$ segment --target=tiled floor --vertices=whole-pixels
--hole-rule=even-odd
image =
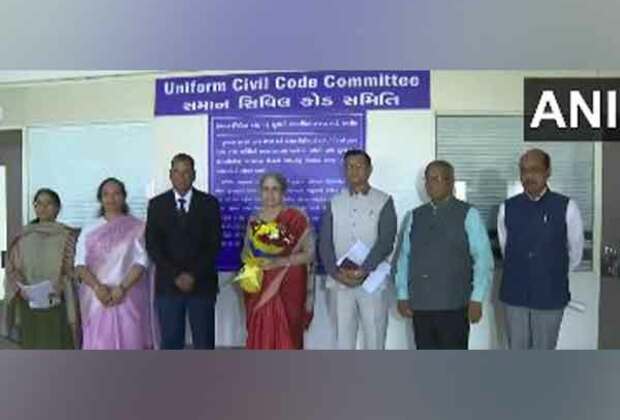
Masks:
[[[620,279],[616,278],[603,278],[601,281],[601,291],[599,319],[599,349],[620,349],[620,305],[617,304],[620,302]],[[0,349],[19,349],[16,344],[0,337]],[[2,322],[2,305],[0,302],[0,322]],[[229,348],[228,349],[243,349],[241,348]]]
[[[0,338],[0,350],[15,349],[19,349],[19,348],[16,344],[4,339]]]

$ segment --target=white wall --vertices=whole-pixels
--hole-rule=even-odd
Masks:
[[[415,183],[421,169],[434,155],[435,115],[487,115],[522,114],[523,76],[596,76],[598,72],[452,71],[432,71],[431,76],[431,110],[426,112],[412,111],[377,111],[368,113],[367,146],[376,166],[371,182],[393,194],[399,216],[422,200]],[[179,151],[188,152],[196,158],[198,171],[197,187],[204,188],[207,184],[207,116],[153,118],[155,75],[136,75],[71,82],[51,83],[6,87],[0,86],[0,106],[5,110],[0,129],[73,123],[147,121],[154,125],[154,146],[157,150],[153,183],[156,193],[168,187],[167,173],[170,156]],[[575,299],[586,303],[586,311],[582,313],[567,311],[560,335],[560,348],[597,348],[599,275],[594,272],[571,276],[571,289]],[[244,338],[243,328],[231,328],[224,319],[243,327],[243,312],[234,290],[224,288],[218,306],[217,338],[219,344],[230,345],[242,343]],[[491,296],[484,306],[485,315],[481,324],[473,327],[470,342],[471,348],[496,348],[501,345]],[[601,154],[597,145],[595,164],[594,268],[598,271],[601,221]],[[307,337],[308,346],[315,348],[327,347],[330,339],[323,299],[320,295],[317,304],[317,317]],[[405,348],[411,344],[411,329],[407,322],[399,318],[392,307],[388,335],[388,348]]]

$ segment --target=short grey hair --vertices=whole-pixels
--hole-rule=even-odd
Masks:
[[[455,178],[453,165],[447,161],[443,160],[435,160],[428,164],[425,170],[425,176],[428,176],[428,172],[429,172],[431,168],[436,167],[440,169],[446,178],[450,180],[454,180]]]
[[[278,172],[265,172],[261,177],[259,183],[259,187],[262,188],[266,180],[270,178],[275,180],[279,185],[283,193],[287,192],[288,184],[287,180],[285,176]]]

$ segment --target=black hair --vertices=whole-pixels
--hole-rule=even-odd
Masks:
[[[124,199],[124,202],[121,208],[122,214],[127,215],[130,211],[129,207],[126,202],[127,194],[126,189],[124,183],[117,179],[118,178],[110,177],[102,181],[97,190],[97,199],[99,203],[102,203],[103,189],[106,184],[110,182],[116,184],[120,189],[122,195]],[[105,213],[105,212],[102,204],[97,214],[102,217]]]
[[[35,204],[41,195],[46,195],[50,197],[60,212],[62,205],[60,197],[54,190],[47,188],[40,188],[35,194],[33,200],[33,204]],[[40,223],[38,216],[29,223]]]
[[[368,166],[372,165],[371,157],[364,150],[358,149],[351,149],[347,151],[346,151],[344,155],[343,159],[346,163],[346,161],[349,157],[358,156],[363,156],[367,162]]]
[[[171,169],[174,167],[175,163],[180,162],[184,162],[189,163],[193,171],[195,171],[195,164],[194,160],[189,154],[183,153],[178,153],[172,158],[171,163]]]

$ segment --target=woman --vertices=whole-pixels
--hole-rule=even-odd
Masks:
[[[84,349],[148,349],[154,346],[152,302],[152,285],[147,274],[148,259],[143,242],[144,223],[129,214],[129,209],[126,203],[127,194],[124,184],[115,178],[108,178],[101,183],[97,192],[97,198],[101,205],[99,213],[100,217],[95,223],[85,228],[78,239],[75,264],[82,283],[79,292]]]
[[[275,173],[267,173],[260,179],[262,207],[258,215],[250,216],[244,244],[242,259],[246,260],[249,255],[257,256],[256,246],[251,239],[258,226],[275,222],[282,237],[287,239],[282,251],[267,260],[266,264],[262,265],[263,274],[261,290],[256,293],[244,293],[247,319],[247,339],[246,348],[251,349],[303,349],[303,331],[308,328],[313,312],[313,279],[311,268],[314,256],[314,240],[308,217],[298,209],[286,207],[283,200],[287,187],[286,179],[282,175]]]
[[[62,205],[57,193],[49,189],[39,189],[35,195],[33,204],[36,216],[13,241],[8,251],[5,281],[5,322],[6,334],[11,337],[15,337],[23,349],[73,349],[77,343],[77,313],[72,280],[76,232],[63,224],[55,222]],[[42,299],[36,297],[35,287],[45,291]]]

